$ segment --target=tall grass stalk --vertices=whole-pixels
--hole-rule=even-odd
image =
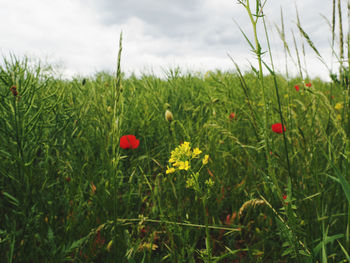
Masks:
[[[299,52],[295,36],[293,30],[292,32],[293,40],[295,51],[297,58],[297,63],[299,71],[299,74],[302,80],[303,78],[304,80],[302,67],[301,65]]]
[[[266,89],[264,83],[263,66],[262,56],[263,54],[260,42],[258,36],[257,27],[259,19],[264,16],[263,13],[263,9],[267,1],[262,2],[261,0],[256,0],[255,13],[252,13],[252,9],[250,5],[250,0],[244,1],[237,1],[244,7],[248,15],[253,29],[254,45],[251,43],[245,33],[241,29],[241,31],[256,55],[258,62],[258,70],[256,73],[258,77],[258,81],[262,94],[264,111],[263,124],[262,135],[263,133],[264,146],[266,162],[268,165],[267,169],[270,173],[269,157],[270,147],[269,139],[267,135],[268,125],[268,119],[269,113],[267,105],[268,103],[266,96]]]
[[[115,85],[113,88],[113,112],[111,136],[112,138],[112,153],[115,153],[115,155],[112,154],[111,166],[113,170],[112,172],[113,176],[114,192],[113,198],[114,202],[113,219],[115,223],[114,227],[115,233],[119,233],[117,231],[118,215],[117,210],[118,206],[117,195],[117,187],[118,181],[119,169],[120,154],[118,144],[118,140],[121,136],[121,124],[123,112],[122,101],[122,82],[121,65],[122,43],[122,33],[121,31],[119,41],[119,47],[117,61],[117,66],[115,80]],[[117,251],[118,247],[117,240],[118,235],[114,235],[113,243],[115,256],[117,257]]]
[[[306,74],[306,78],[309,79],[309,76],[306,63],[306,59],[305,46],[304,41],[301,41],[301,47],[303,58],[304,66],[304,70]],[[295,7],[296,11],[297,25],[299,29],[301,22],[300,24],[300,19],[298,10],[297,5]],[[302,32],[299,30],[300,35],[302,36]]]
[[[264,16],[262,17],[263,21],[264,29],[267,43],[269,56],[270,58],[271,68],[264,63],[270,73],[273,77],[273,82],[274,84],[277,101],[278,106],[278,110],[282,127],[286,127],[286,122],[283,116],[281,99],[280,98],[278,85],[273,61],[272,50],[271,51],[269,36]],[[293,195],[293,186],[297,184],[295,176],[292,174],[287,143],[287,138],[285,132],[282,132],[283,136],[285,154],[286,158],[288,175],[288,194],[292,199]],[[294,222],[294,216],[290,205],[287,205],[287,215],[292,224],[290,225],[292,226],[291,231],[293,239],[293,243],[289,245],[294,248],[294,252],[296,256],[297,261],[301,263],[301,258],[299,254],[299,246],[297,246],[298,242],[297,232],[296,225]],[[283,194],[279,186],[276,177],[274,180],[275,186],[278,191],[279,196],[282,198]],[[274,172],[271,176],[275,177]]]
[[[278,105],[278,109],[282,126],[286,125],[284,117],[283,117],[281,100],[280,99],[279,90],[277,82],[275,70],[273,60],[272,52],[267,28],[265,20],[265,19],[264,15],[262,18],[264,27],[265,34],[267,42],[269,56],[270,58],[271,68],[270,68],[265,64],[269,71],[272,75],[273,76],[274,84],[276,95]],[[287,139],[285,134],[283,131],[283,138],[285,150],[287,165],[288,174],[291,181],[295,178],[292,177],[290,161],[288,152]],[[284,32],[284,29],[281,31]]]
[[[280,31],[278,27],[276,27],[278,32],[279,32],[280,37],[282,40],[284,44],[283,46],[285,61],[285,65],[286,77],[289,81],[288,63],[287,58],[287,52],[289,52],[289,48],[287,44],[285,39],[286,39],[284,23],[283,12],[281,7],[280,10],[281,23],[281,27]],[[266,29],[265,30],[266,32]]]
[[[337,5],[338,9],[339,31],[339,53],[340,61],[339,59],[340,65],[339,69],[340,71],[339,73],[341,77],[342,75],[343,70],[344,54],[344,45],[343,28],[342,13],[341,4],[341,0],[338,0],[338,4]],[[343,79],[342,82],[344,81]]]

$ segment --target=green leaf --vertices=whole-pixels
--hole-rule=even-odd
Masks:
[[[348,261],[349,263],[350,261],[350,257],[347,251],[346,250],[338,240],[337,241],[338,243],[346,257]]]
[[[256,52],[256,50],[254,46],[247,36],[244,32],[242,28],[238,25],[238,23],[234,20],[235,23],[241,32],[248,43],[252,49],[255,54]]]
[[[68,250],[68,252],[70,252],[75,249],[80,247],[88,238],[90,236],[85,236],[87,237],[84,237],[78,240],[74,241],[71,245]]]
[[[9,202],[14,205],[18,207],[19,206],[19,202],[18,199],[17,199],[13,196],[10,194],[6,192],[1,193],[6,197],[7,197]]]
[[[329,236],[328,236],[317,245],[314,249],[314,254],[317,255],[320,251],[322,247],[322,246],[326,246],[328,243],[333,242],[337,239],[344,237],[344,234],[335,234],[337,235]]]
[[[345,178],[342,174],[329,158],[324,151],[324,155],[327,159],[331,165],[335,172],[343,189],[344,192],[349,204],[350,204],[350,188],[349,184]]]

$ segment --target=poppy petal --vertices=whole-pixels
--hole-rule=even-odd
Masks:
[[[136,138],[134,135],[130,135],[129,139],[131,148],[134,149],[138,148],[139,144],[139,140],[137,139]]]
[[[122,136],[120,139],[120,146],[121,148],[126,149],[130,148],[130,146],[129,142],[127,138],[127,136]]]
[[[136,139],[135,135],[125,135],[120,138],[120,147],[124,149],[134,149],[138,148],[139,144],[139,140],[137,139]]]
[[[287,127],[283,126],[283,130],[282,129],[282,124],[280,123],[276,123],[271,126],[272,131],[276,133],[281,133],[279,134],[284,133],[282,132],[287,130],[286,129],[286,128]]]

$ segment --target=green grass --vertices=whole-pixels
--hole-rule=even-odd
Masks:
[[[61,80],[52,75],[48,69],[13,56],[4,59],[0,71],[0,251],[2,262],[348,262],[350,245],[349,130],[350,132],[348,68],[333,76],[333,82],[310,79],[311,87],[306,86],[303,78],[288,78],[277,73],[261,59],[261,68],[244,73],[214,71],[204,75],[191,73],[183,74],[180,69],[169,70],[166,79],[151,75],[125,77],[121,74],[119,54],[116,77],[102,72],[85,79]],[[191,172],[183,170],[170,174],[166,174],[171,152],[185,141],[198,148],[210,156],[209,163],[200,170],[199,180],[201,192],[185,186]],[[138,149],[120,149],[119,137],[131,133],[141,141]],[[273,133],[271,124],[282,122],[287,126],[284,134]],[[167,109],[173,113],[174,121],[168,122],[164,115]],[[204,181],[210,178],[215,182],[208,193]],[[194,162],[191,168],[195,173],[199,168]],[[268,74],[262,75],[263,66]],[[294,85],[301,87],[297,92]]]

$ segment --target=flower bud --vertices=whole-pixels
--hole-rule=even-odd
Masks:
[[[173,119],[173,114],[168,110],[166,110],[165,115],[165,119],[169,122],[173,121],[174,117]]]

